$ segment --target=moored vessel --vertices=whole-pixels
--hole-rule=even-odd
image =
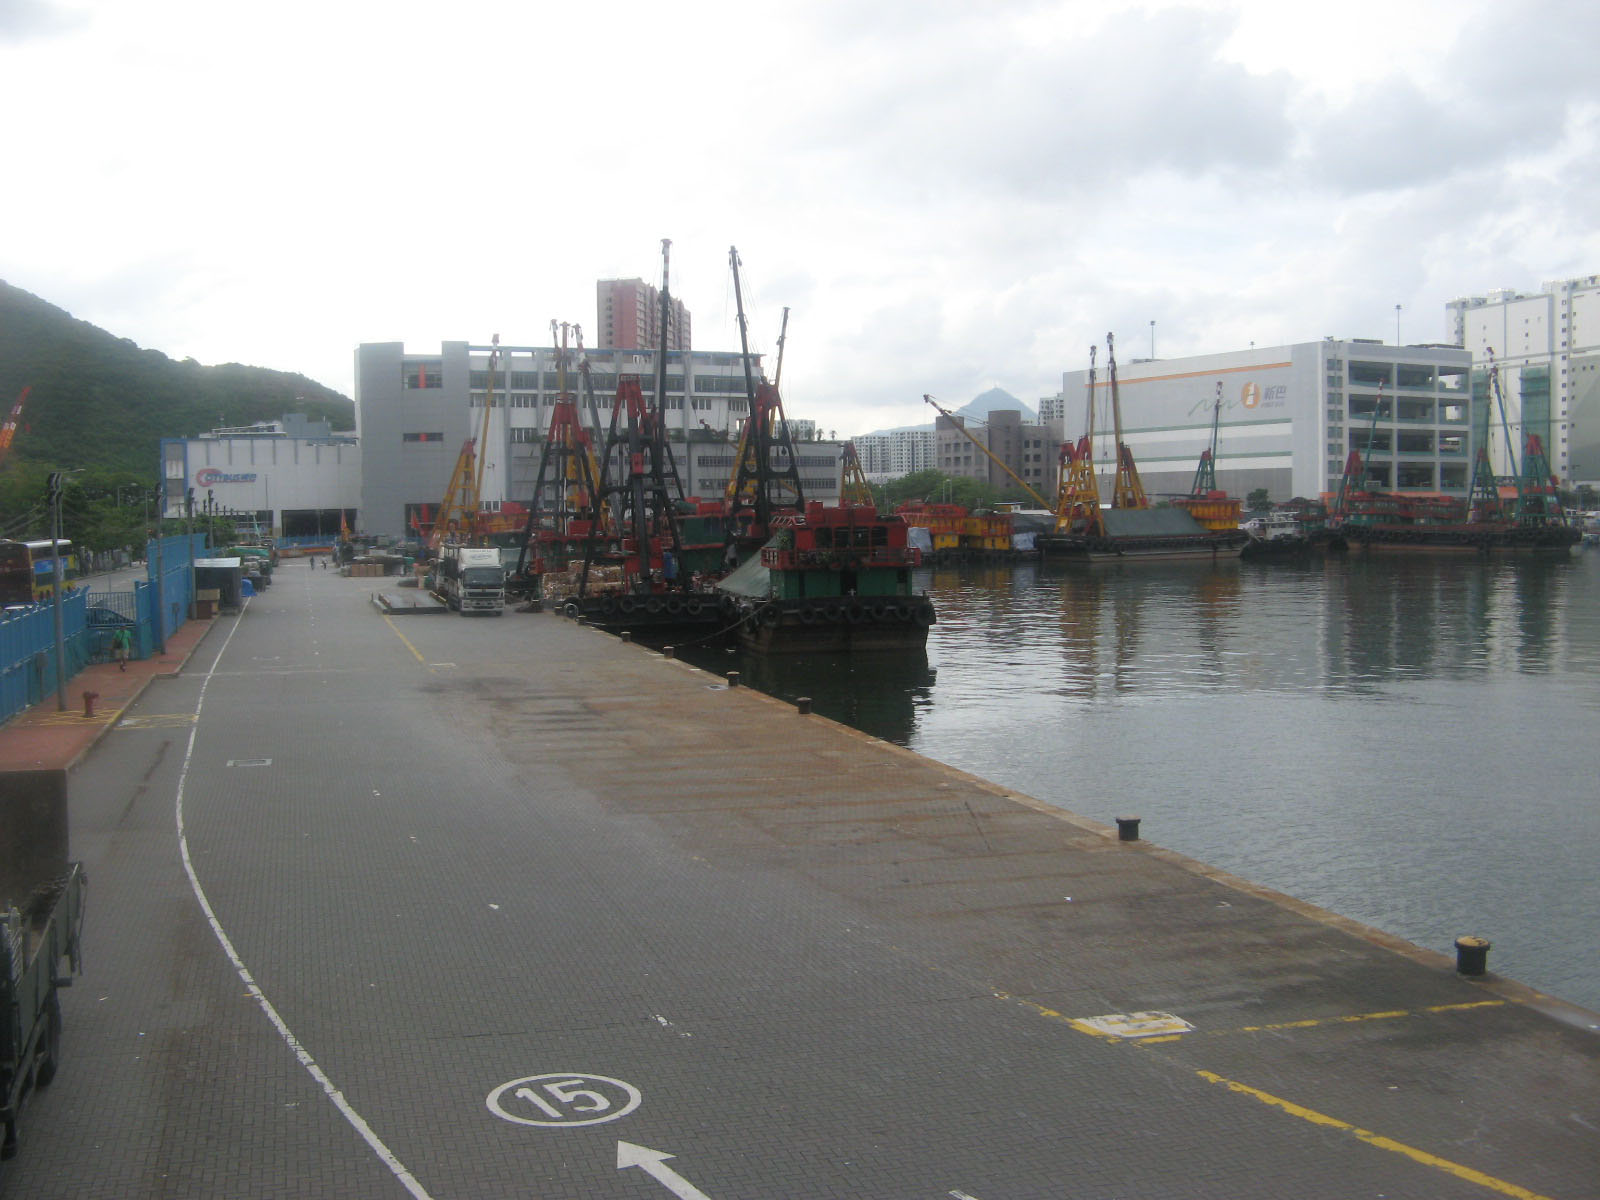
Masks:
[[[908,527],[899,515],[878,513],[873,506],[828,506],[812,501],[801,514],[776,514],[772,519],[773,535],[759,553],[714,585],[725,598],[724,609],[737,623],[739,640],[748,649],[764,652],[869,651],[921,648],[936,617],[931,599],[912,590],[911,570],[920,563],[921,553],[907,544]]]

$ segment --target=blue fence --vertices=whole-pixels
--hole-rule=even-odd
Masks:
[[[80,586],[62,598],[63,668],[68,681],[89,663],[107,660],[112,629],[121,621],[133,621],[133,658],[144,658],[158,652],[183,623],[190,609],[192,558],[206,555],[205,536],[199,534],[166,538],[148,543],[147,580],[135,581],[129,591],[91,593]],[[36,605],[0,614],[0,722],[38,703],[58,690],[53,606]]]

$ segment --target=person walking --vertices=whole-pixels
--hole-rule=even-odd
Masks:
[[[113,656],[119,665],[119,669],[125,672],[131,648],[131,631],[127,626],[116,628],[111,639],[111,647]]]

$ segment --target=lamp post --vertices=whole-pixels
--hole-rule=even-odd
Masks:
[[[52,543],[53,577],[52,602],[58,711],[65,712],[67,708],[62,603],[62,592],[64,588],[63,567],[61,559],[61,499],[64,486],[64,472],[56,471],[49,474],[47,483]]]
[[[188,614],[192,619],[196,611],[195,605],[196,599],[195,593],[196,583],[193,540],[193,520],[195,501],[194,487],[187,488],[185,499],[185,537],[189,566],[189,599]]]
[[[150,530],[148,519],[150,502],[163,499],[159,487],[145,491],[147,529],[152,535],[155,551],[155,610],[156,618],[154,631],[155,649],[160,655],[165,653],[164,636],[165,616],[163,555],[161,521],[161,504],[157,505],[157,524]]]

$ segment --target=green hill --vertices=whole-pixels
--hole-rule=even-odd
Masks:
[[[153,481],[159,466],[159,438],[192,436],[221,425],[238,426],[298,412],[330,421],[336,431],[354,428],[354,404],[348,398],[301,375],[236,364],[205,366],[191,360],[177,361],[79,320],[33,295],[0,281],[0,410],[8,412],[25,386],[32,389],[10,454],[14,459],[68,469],[122,472]]]

